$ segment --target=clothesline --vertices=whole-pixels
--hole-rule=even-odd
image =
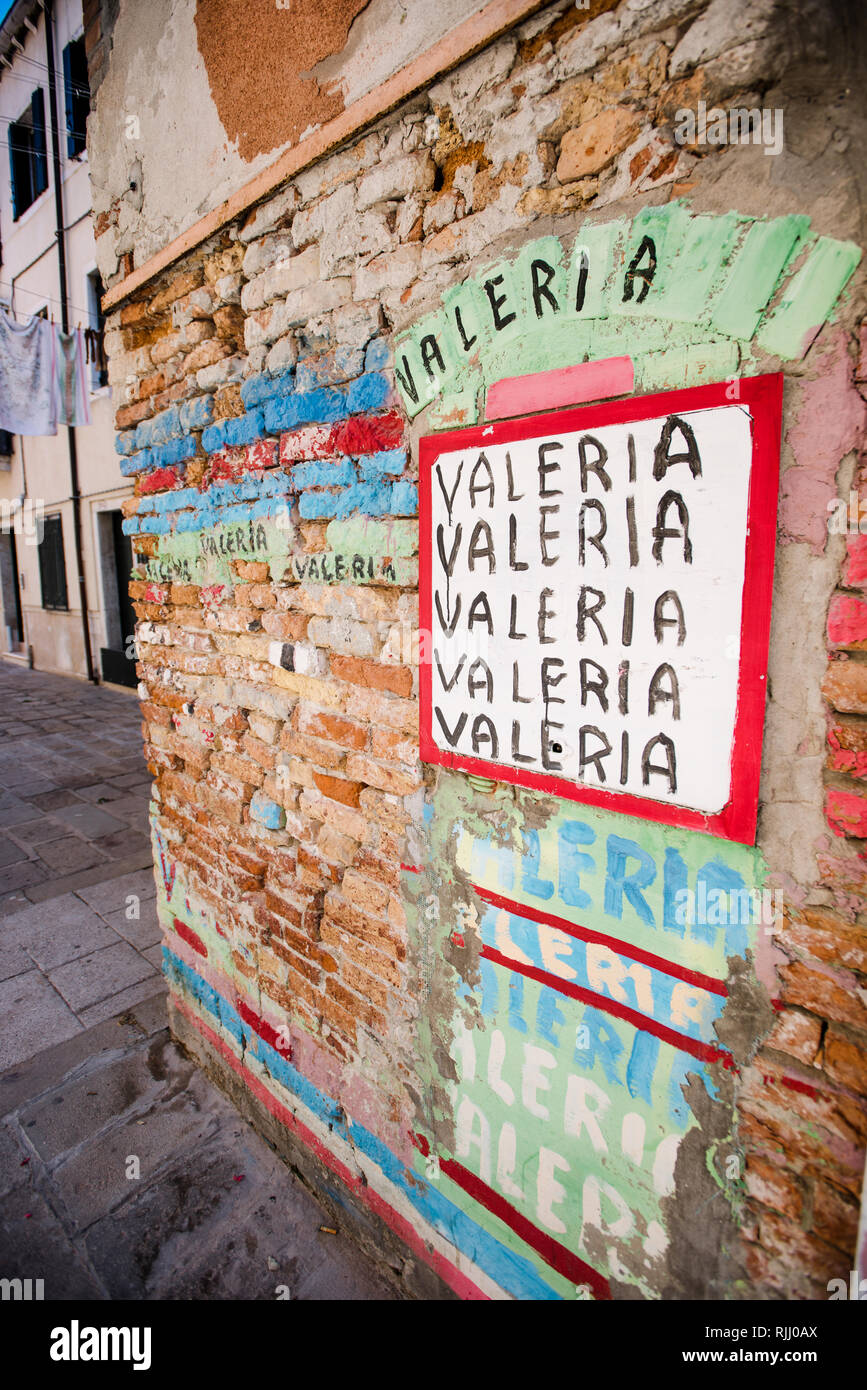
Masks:
[[[23,53],[18,53],[13,61],[28,63],[46,73],[50,71],[48,64],[35,59]],[[32,77],[20,76],[12,72],[4,64],[2,75],[6,77],[14,77],[18,80],[33,81]],[[78,95],[90,95],[89,87],[84,87],[77,84],[70,84],[69,89]],[[64,75],[59,69],[55,69],[55,77],[58,84],[64,83]]]
[[[62,300],[57,297],[45,294],[39,291],[30,290],[22,286],[13,286],[11,282],[0,280],[0,288],[8,285],[11,292],[15,294],[25,293],[44,301],[62,306]],[[88,322],[75,326],[84,328],[97,326],[89,322],[93,311],[68,303],[68,309],[76,313],[84,315]],[[7,309],[6,313],[12,313],[12,309]]]

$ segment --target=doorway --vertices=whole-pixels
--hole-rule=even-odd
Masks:
[[[5,628],[5,650],[12,654],[22,654],[24,647],[24,633],[21,603],[16,538],[13,530],[0,531],[0,597],[2,597],[3,617]]]
[[[106,646],[101,649],[101,668],[104,681],[133,688],[137,685],[136,660],[133,640],[136,619],[129,593],[129,585],[132,569],[132,551],[130,539],[122,532],[123,513],[119,510],[100,512],[98,518],[103,589],[105,608]]]

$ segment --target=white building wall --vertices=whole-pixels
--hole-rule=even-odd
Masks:
[[[37,33],[17,29],[15,12],[6,26],[0,51],[7,46],[9,30],[21,35],[24,52],[8,49],[9,67],[0,68],[0,234],[2,238],[0,296],[21,323],[44,307],[58,324],[61,314],[44,11],[34,4],[30,16]],[[25,498],[48,514],[61,513],[69,611],[47,610],[42,605],[38,551],[32,529],[25,525],[16,538],[24,639],[19,655],[41,669],[87,676],[76,554],[67,427],[61,425],[56,436],[16,438],[11,468],[0,472],[0,522],[16,499]],[[132,494],[132,484],[122,477],[114,447],[113,406],[108,386],[90,394],[92,425],[76,428],[84,569],[90,635],[95,667],[99,670],[100,648],[109,645],[117,629],[114,611],[106,611],[103,576],[107,564],[105,533],[100,541],[99,513],[119,507],[122,499]],[[87,327],[91,321],[87,274],[97,268],[91,219],[91,189],[86,151],[73,159],[66,155],[63,48],[83,32],[81,0],[56,0],[54,36],[70,327]],[[38,84],[44,91],[49,184],[47,188],[15,222],[13,215],[9,143],[10,123],[22,117]],[[8,592],[0,630],[0,650],[7,652]],[[117,597],[109,585],[109,601],[113,610]]]

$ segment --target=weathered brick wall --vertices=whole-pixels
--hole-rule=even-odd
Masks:
[[[787,370],[784,473],[759,854],[747,856],[699,834],[675,841],[699,865],[717,852],[746,883],[782,889],[787,909],[773,936],[754,927],[745,959],[729,958],[729,1002],[718,1029],[728,1063],[682,1064],[693,1128],[664,1201],[670,1245],[641,1258],[609,1232],[619,1254],[596,1293],[635,1283],[647,1294],[824,1297],[827,1281],[850,1270],[867,1134],[863,907],[865,648],[863,538],[828,539],[826,515],[864,430],[855,354],[861,280],[838,299],[859,255],[836,238],[854,234],[851,202],[814,209],[806,188],[835,180],[832,151],[815,141],[775,185],[762,150],[678,146],[671,130],[676,111],[699,101],[754,105],[766,91],[797,120],[798,102],[773,86],[796,60],[800,29],[755,6],[742,34],[720,3],[554,5],[200,246],[112,313],[107,338],[122,472],[137,479],[125,522],[141,565],[133,586],[146,751],[154,780],[154,841],[176,1025],[328,1166],[461,1295],[563,1296],[583,1280],[578,1263],[529,1252],[518,1235],[440,1181],[434,1154],[454,1154],[460,1026],[486,1027],[465,1002],[479,978],[472,885],[454,857],[454,828],[469,825],[479,843],[509,822],[517,844],[556,822],[557,808],[424,767],[418,758],[417,435],[478,419],[486,385],[519,372],[627,351],[645,391],[781,368]],[[557,238],[566,275],[574,243],[608,247],[583,322],[557,334],[545,323],[499,350],[489,333],[466,369],[427,370],[419,346],[449,290],[543,236]],[[619,302],[632,218],[642,213],[667,264],[642,311]],[[827,792],[823,794],[819,686],[797,696],[799,631],[823,626],[829,612]],[[750,229],[771,212],[760,299],[741,255]],[[394,361],[424,386],[423,413],[395,387]],[[815,69],[829,24],[807,6]],[[642,835],[637,823],[609,814],[593,830]],[[818,441],[811,421],[829,408],[839,426]],[[708,218],[699,226],[668,200],[686,196]],[[728,1153],[747,1164],[721,1181]]]

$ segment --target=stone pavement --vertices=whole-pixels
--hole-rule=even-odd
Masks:
[[[340,1231],[331,1234],[330,1218],[229,1102],[170,1038],[167,1027],[147,818],[150,779],[142,759],[138,700],[122,692],[0,663],[0,1278],[45,1279],[45,1299],[393,1299],[400,1296],[382,1274]]]

